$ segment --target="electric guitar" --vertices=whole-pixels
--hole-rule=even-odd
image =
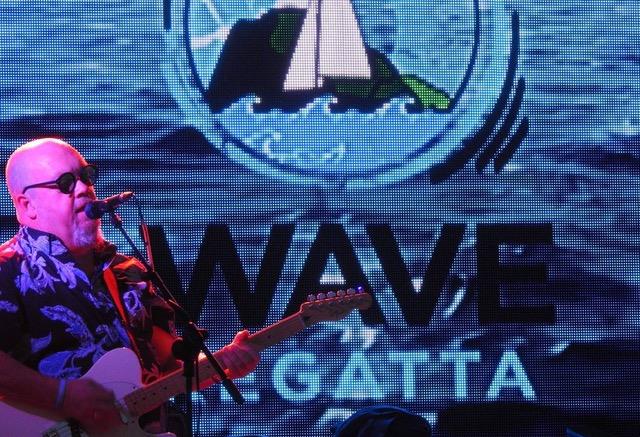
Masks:
[[[134,352],[126,348],[120,348],[108,352],[100,358],[82,378],[89,378],[114,391],[123,424],[108,433],[92,434],[90,437],[141,437],[154,435],[144,432],[138,425],[139,416],[156,408],[173,396],[184,393],[186,389],[182,371],[178,369],[149,384],[143,386],[141,382],[142,373],[138,359]],[[316,296],[310,295],[308,301],[302,304],[298,312],[249,336],[248,340],[259,352],[301,331],[308,326],[324,321],[338,321],[355,309],[365,310],[371,306],[372,297],[360,289],[344,291],[320,293]],[[78,425],[72,421],[63,420],[55,415],[14,402],[0,399],[0,436],[89,437]],[[205,357],[198,359],[198,368],[201,381],[211,380],[217,374]]]

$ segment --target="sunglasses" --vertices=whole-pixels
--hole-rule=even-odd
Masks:
[[[41,187],[48,188],[56,188],[61,192],[65,194],[69,194],[73,192],[75,188],[78,179],[88,186],[93,186],[97,180],[98,170],[96,166],[90,164],[81,168],[77,177],[74,173],[68,172],[64,173],[55,180],[29,185],[24,188],[22,192],[24,194],[28,189]]]

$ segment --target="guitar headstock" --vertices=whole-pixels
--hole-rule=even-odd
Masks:
[[[306,326],[325,321],[336,321],[342,319],[355,309],[366,310],[371,306],[372,298],[370,294],[366,293],[362,287],[357,287],[356,289],[350,288],[346,290],[331,291],[326,293],[319,293],[316,295],[309,295],[307,301],[301,305],[299,313]]]

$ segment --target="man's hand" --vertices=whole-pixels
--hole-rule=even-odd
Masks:
[[[229,378],[240,378],[252,372],[258,365],[260,357],[256,348],[247,341],[250,334],[246,329],[237,333],[232,342],[228,345],[224,347],[216,354],[216,358]]]
[[[65,417],[73,418],[79,422],[83,430],[89,433],[104,432],[108,431],[123,423],[120,417],[119,411],[116,407],[114,393],[91,379],[82,379],[69,381],[66,388],[62,410]]]

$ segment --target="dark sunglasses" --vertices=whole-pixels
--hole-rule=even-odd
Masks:
[[[64,173],[55,180],[29,185],[24,188],[22,192],[24,194],[28,189],[41,187],[50,188],[56,188],[65,194],[69,194],[73,192],[75,188],[78,179],[88,186],[93,186],[97,180],[98,170],[96,166],[90,164],[81,168],[77,177],[74,173],[68,172]]]

